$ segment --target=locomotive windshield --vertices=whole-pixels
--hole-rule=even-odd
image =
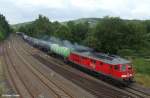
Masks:
[[[126,65],[122,65],[121,68],[122,71],[126,71]]]

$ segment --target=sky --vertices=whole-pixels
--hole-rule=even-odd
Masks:
[[[0,0],[0,14],[3,14],[9,22],[11,24],[21,23],[24,22],[31,21],[35,20],[38,16],[40,14],[41,14],[48,17],[51,21],[66,21],[81,18],[87,18],[92,17],[101,18],[105,16],[109,16],[120,17],[124,19],[139,19],[143,20],[146,19],[150,19],[150,0]]]

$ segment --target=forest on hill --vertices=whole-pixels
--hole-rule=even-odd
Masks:
[[[95,49],[97,51],[114,54],[124,55],[149,56],[150,54],[150,50],[149,52],[150,46],[150,20],[124,20],[118,17],[109,17],[107,16],[103,18],[97,20],[96,25],[92,26],[91,27],[92,21],[85,21],[87,20],[82,21],[82,19],[78,20],[78,22],[74,21],[69,21],[65,23],[55,22],[51,22],[47,17],[40,15],[39,15],[38,19],[25,25],[18,27],[20,28],[16,31],[24,32],[27,34],[31,36],[37,37],[39,38],[45,36],[54,36],[58,38],[68,40],[72,42],[76,42],[83,45],[88,46]]]
[[[12,30],[10,27],[10,26],[5,18],[5,15],[4,17],[1,13],[0,16],[0,40],[4,40],[9,34]]]

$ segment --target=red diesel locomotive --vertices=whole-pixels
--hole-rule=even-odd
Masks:
[[[133,81],[133,70],[131,64],[131,62],[122,58],[121,58],[118,56],[116,56],[112,55],[112,56],[105,54],[101,53],[87,52],[71,52],[70,56],[68,57],[69,61],[74,63],[83,67],[91,70],[104,75],[114,79],[117,80],[124,82],[125,82],[129,83]]]

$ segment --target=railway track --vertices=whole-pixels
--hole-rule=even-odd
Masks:
[[[137,98],[150,98],[150,93],[149,92],[145,92],[141,90],[141,88],[138,89],[137,87],[135,89],[134,87],[130,87],[130,86],[129,87],[125,87],[120,89],[122,89],[134,95],[136,95],[134,97],[136,96]],[[37,55],[33,55],[35,58],[37,58],[39,61],[41,61],[41,62],[46,62],[45,60],[41,61],[41,59],[44,59]],[[53,62],[53,65],[55,62],[58,62],[58,61]],[[47,64],[45,63],[47,65]],[[50,63],[49,63],[50,64]],[[119,88],[120,88],[120,87]]]
[[[146,93],[141,91],[142,90],[136,90],[133,88],[127,87],[129,88],[124,88],[125,90],[135,95],[140,97],[141,98],[150,98],[150,95]]]
[[[133,84],[128,88],[134,89],[133,90],[142,92],[144,94],[150,96],[150,88],[146,88],[142,87],[139,85],[135,83]]]
[[[105,93],[104,93],[104,89],[101,88],[101,90],[103,90],[103,91],[99,92],[98,91],[95,91],[93,89],[88,89],[94,93],[96,92],[96,94],[100,94],[98,96],[103,98],[111,98],[114,97],[114,94],[111,93],[111,94],[109,94],[109,97],[108,94],[105,94],[105,93],[108,93],[105,91]],[[74,80],[77,79],[76,77],[79,77],[80,78],[79,76],[76,76],[76,77],[73,76],[72,77],[70,77],[70,79],[72,79],[73,81],[75,81],[75,82],[79,80]],[[83,83],[82,81],[80,81],[78,83],[80,83],[81,86]],[[116,93],[115,97],[118,96]],[[53,66],[57,68],[56,66]],[[88,85],[85,86],[88,87]],[[27,52],[26,54],[28,54]],[[18,49],[19,49],[19,46]],[[110,97],[110,96],[112,96]],[[17,46],[16,46],[17,47]],[[22,51],[23,52],[23,51]],[[60,70],[59,70],[60,71]],[[62,72],[63,72],[63,71]],[[69,78],[69,77],[68,77]],[[82,78],[81,79],[82,79]],[[87,81],[88,81],[88,80]],[[94,83],[93,83],[94,84]],[[104,94],[103,94],[104,93]],[[82,98],[82,97],[81,98]]]
[[[134,88],[134,86],[127,88],[118,88],[103,82],[86,74],[67,65],[61,61],[52,57],[51,57],[36,49],[23,42],[24,41],[17,37],[11,37],[11,38],[4,46],[4,54],[3,59],[5,60],[4,64],[6,65],[4,69],[6,70],[6,73],[13,87],[16,91],[16,95],[17,94],[22,98],[38,98],[41,94],[45,96],[44,98],[92,98],[96,97],[101,98],[150,98],[148,93],[144,92],[145,91],[138,90],[138,87]],[[79,88],[75,86],[72,86],[70,82],[65,82],[64,78],[70,81],[79,86]],[[65,85],[69,85],[67,89]],[[87,91],[91,93],[91,94],[85,92]],[[62,76],[57,75],[57,74],[61,74]],[[80,88],[84,89],[85,90],[80,90]]]
[[[113,97],[117,98],[115,97],[120,98],[122,97],[125,98],[123,97],[128,98],[135,97],[138,95],[134,96],[133,94],[133,97],[130,93],[128,96],[128,93],[122,94],[124,93],[114,93],[118,91],[117,90],[115,92],[111,93],[107,90],[106,89],[102,89],[106,87],[102,87],[105,85],[98,85],[96,86],[100,86],[98,87],[94,86],[95,82],[93,82],[89,85],[92,85],[93,83],[93,88],[92,89],[90,88],[85,88],[87,87],[87,83],[86,86],[85,84],[83,88],[98,96],[103,95],[103,94],[99,92],[103,92],[105,96],[105,98],[106,98],[106,96],[110,98],[115,98]],[[73,77],[68,77],[70,78],[74,77],[74,78],[79,80],[79,82],[78,82],[73,79],[72,80],[73,82],[81,86],[82,86],[82,84],[86,81],[91,81],[87,79],[88,80],[84,79],[83,80],[81,79],[75,78],[75,76],[71,76]],[[55,62],[51,63],[53,62],[48,62],[47,64],[47,61],[42,61],[40,62],[45,62],[45,65],[55,65],[55,67],[54,68],[50,67],[51,68],[54,70],[59,69],[61,69],[56,67],[57,66],[61,67],[60,66],[60,63],[59,65]],[[59,72],[66,72],[69,70],[67,69],[65,70],[59,70]],[[108,89],[111,91],[115,90],[115,89],[106,88]],[[22,46],[24,49],[24,50],[28,51],[25,49],[26,48]],[[66,65],[63,64],[63,67],[66,68],[67,67],[64,67]],[[66,73],[69,74],[75,74],[73,73]],[[33,54],[33,50],[32,53],[29,54]],[[39,61],[42,59],[38,59]],[[82,76],[78,76],[76,77],[80,77]],[[81,77],[84,78],[86,77]],[[101,83],[96,83],[99,84]],[[30,50],[29,48],[28,50]],[[37,56],[36,58],[38,58]],[[51,61],[53,61],[52,59]],[[139,96],[137,97],[139,98]],[[55,68],[57,69],[54,69]]]
[[[43,73],[42,73],[37,69],[35,67],[33,68],[32,64],[28,63],[29,62],[25,59],[23,59],[25,58],[18,53],[20,52],[17,52],[16,48],[13,46],[11,46],[15,49],[13,49],[15,53],[16,51],[16,54],[20,60],[24,61],[23,62],[26,66],[35,76],[39,78],[40,81],[44,84],[54,93],[55,93],[56,96],[57,94],[57,98],[73,98],[73,96],[69,94],[69,93],[65,91],[61,88],[58,86],[57,85],[57,84],[52,81],[48,79],[46,79],[48,78],[44,76]]]
[[[5,45],[3,49],[4,51],[5,66],[4,67],[8,77],[9,77],[9,81],[10,81],[12,85],[10,86],[13,86],[18,94],[19,94],[20,98],[24,97],[22,96],[27,96],[27,98],[32,98],[33,97],[31,93],[30,95],[30,93],[22,80],[18,74],[16,70],[13,66],[13,64],[11,60],[8,55],[7,50]]]
[[[13,52],[15,52],[11,50],[13,49],[9,49],[8,51],[8,48],[6,48],[8,57],[12,64],[12,66],[15,70],[21,81],[24,85],[26,88],[26,89],[31,96],[29,97],[28,98],[35,98],[39,96],[50,97],[57,98],[61,98],[61,96],[57,94],[57,92],[52,91],[51,88],[48,88],[47,85],[45,85],[43,81],[39,80],[39,78],[34,75],[32,71],[27,70],[26,65],[25,65],[24,64],[20,62],[20,64],[18,61],[22,61],[18,59],[15,60],[14,58],[12,61],[12,57],[15,57],[15,59],[17,55],[12,53]],[[15,65],[24,65],[24,66],[17,66]],[[17,64],[15,63],[14,65],[14,62],[17,62],[19,63]],[[27,98],[26,94],[24,97]],[[22,72],[25,71],[25,73]],[[28,75],[25,74],[28,73]],[[31,75],[30,77],[28,76]],[[42,92],[42,95],[41,94]]]
[[[82,96],[82,98],[92,98],[94,97],[89,94],[83,91],[76,87],[73,87],[72,86],[70,83],[70,86],[68,82],[68,85],[67,82],[63,79],[59,80],[59,81],[63,80],[62,81],[66,82],[67,86],[70,87],[72,87],[72,88],[71,88],[68,90],[66,90],[63,86],[62,88],[59,84],[58,85],[56,81],[51,81],[54,79],[49,79],[48,75],[50,74],[45,72],[46,71],[40,71],[43,69],[38,69],[40,68],[36,67],[41,65],[39,63],[32,60],[33,59],[27,59],[30,58],[28,55],[21,54],[21,50],[20,52],[19,49],[16,48],[15,43],[14,45],[11,41],[11,47],[12,47],[11,49],[18,58],[18,60],[22,61],[23,64],[27,66],[25,67],[31,72],[45,85],[54,93],[56,93],[54,94],[58,96],[54,97],[45,97],[48,98],[79,98]],[[77,91],[75,93],[75,90],[79,90]],[[51,73],[53,73],[52,71]],[[82,94],[83,94],[84,94],[83,96]],[[56,78],[56,75],[55,76]]]
[[[139,88],[139,91],[136,86],[136,88],[132,87],[127,87],[129,88],[123,88],[123,90],[126,90],[124,91],[131,93],[129,94],[136,95],[132,97],[143,98],[149,98],[150,97],[149,93],[146,93]],[[58,65],[62,64],[60,65],[67,65],[53,58],[49,57],[50,59],[48,60],[52,59],[51,62],[51,64],[53,60],[54,61],[53,64],[55,63],[56,65],[56,62],[60,64]],[[36,55],[35,58],[38,58]],[[45,61],[40,61],[43,62],[47,62]],[[43,59],[41,58],[37,60]],[[32,54],[31,52],[30,54]],[[41,54],[40,52],[39,54]],[[45,58],[44,56],[43,58]],[[47,63],[46,65],[48,65]],[[27,50],[26,49],[26,51],[27,51]],[[33,56],[34,56],[34,55],[33,54]],[[49,63],[50,65],[50,62]]]
[[[19,54],[14,46],[10,42],[5,43],[4,49],[4,58],[6,66],[5,67],[7,68],[5,68],[10,78],[9,79],[14,87],[18,95],[19,93],[20,97],[21,98],[37,98],[41,96],[43,96],[45,98],[77,98],[77,97],[70,94],[66,91],[65,91],[58,86],[53,82],[47,79],[42,73],[35,69],[31,66],[29,66],[33,64],[26,63],[29,61],[25,61],[25,59]],[[88,93],[86,97],[84,96],[84,94],[82,98],[94,98],[92,96],[88,97]],[[80,93],[79,95],[81,95]]]

